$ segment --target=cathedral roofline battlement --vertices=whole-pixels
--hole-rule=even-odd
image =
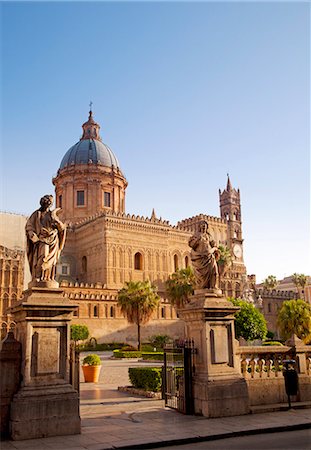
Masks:
[[[202,214],[200,214],[186,219],[184,219],[178,222],[177,225],[181,230],[185,227],[193,225],[197,223],[198,221],[205,220],[208,222],[210,222],[226,224],[226,220],[218,217]]]
[[[292,299],[297,297],[297,292],[296,292],[292,290],[283,290],[273,289],[259,288],[261,289],[257,289],[256,293],[261,296],[264,297],[268,297],[272,299],[275,298],[286,298]]]
[[[167,228],[178,230],[185,231],[184,229],[179,226],[179,222],[177,225],[171,225],[168,220],[165,220],[160,217],[159,219],[154,216],[148,217],[133,214],[118,212],[110,212],[108,213],[104,211],[100,211],[100,212],[76,222],[73,223],[71,222],[68,224],[69,228],[75,229],[79,228],[100,218],[104,218],[108,219],[117,218],[139,222],[141,223],[165,226]]]
[[[106,212],[100,211],[100,212],[74,223],[69,223],[68,228],[72,230],[78,229],[100,218],[104,218],[109,221],[115,219],[123,219],[126,223],[127,221],[136,222],[138,226],[138,224],[153,225],[164,227],[166,230],[186,232],[187,233],[192,232],[192,230],[187,230],[186,227],[192,227],[197,224],[201,220],[206,220],[210,223],[221,224],[226,225],[226,220],[216,217],[202,214],[183,220],[179,222],[175,225],[171,225],[168,220],[158,219],[153,213],[150,218],[138,215],[126,213],[118,212]]]
[[[92,283],[76,282],[72,282],[64,280],[60,282],[60,287],[78,288],[84,288],[97,289],[104,290],[102,289],[107,289],[107,286],[108,285],[97,282],[98,283]]]
[[[108,289],[106,284],[98,283],[100,282],[95,283],[71,282],[64,280],[60,283],[60,287],[64,289],[64,293],[65,297],[73,300],[106,301],[117,301],[118,294],[117,290]]]

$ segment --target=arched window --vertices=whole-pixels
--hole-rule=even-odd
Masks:
[[[114,308],[112,305],[110,308],[110,318],[113,318],[115,314],[114,309]]]
[[[187,268],[189,265],[189,259],[187,255],[185,258],[185,267]]]
[[[174,256],[174,270],[175,272],[178,268],[178,257],[176,253]]]
[[[142,262],[143,264],[142,258],[142,254],[138,252],[134,255],[134,269],[137,270],[142,270]]]
[[[1,340],[2,340],[6,337],[8,330],[8,324],[6,322],[2,322],[1,325]]]
[[[82,258],[82,272],[85,273],[87,272],[87,258],[88,257],[84,256]]]
[[[95,305],[93,309],[93,313],[94,317],[99,317],[99,313],[98,309],[99,311],[98,305]]]
[[[236,283],[236,298],[240,298],[241,296],[241,291],[240,284],[238,283]]]
[[[230,282],[229,282],[227,286],[228,297],[232,297],[233,292],[232,291],[232,286]]]

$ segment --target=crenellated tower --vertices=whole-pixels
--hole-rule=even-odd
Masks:
[[[235,297],[243,294],[242,293],[246,278],[246,269],[244,264],[243,251],[242,225],[241,212],[240,190],[232,187],[231,181],[229,175],[227,177],[227,185],[224,191],[219,190],[220,210],[221,218],[227,222],[227,247],[231,250],[232,258],[232,265],[228,274],[226,282],[228,296],[235,293]]]
[[[228,246],[231,250],[236,262],[243,262],[243,246],[242,229],[241,214],[240,189],[233,189],[230,179],[228,174],[227,185],[226,189],[222,193],[219,189],[220,208],[221,218],[227,222],[227,231],[228,229],[227,238],[227,242]]]

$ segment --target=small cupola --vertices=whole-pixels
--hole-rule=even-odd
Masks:
[[[83,130],[83,134],[81,139],[79,140],[93,139],[101,141],[101,139],[99,133],[100,125],[94,121],[92,114],[92,110],[89,111],[89,116],[88,121],[83,124],[82,126]]]

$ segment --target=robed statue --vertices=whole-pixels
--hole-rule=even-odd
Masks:
[[[66,225],[60,221],[57,214],[61,208],[51,209],[53,201],[53,195],[45,195],[40,200],[40,208],[33,213],[28,220],[25,227],[27,240],[27,255],[33,282],[48,281],[55,281],[56,271],[56,266],[65,242],[66,232]]]
[[[198,289],[219,289],[219,274],[217,262],[220,256],[219,250],[208,231],[208,224],[206,221],[202,220],[199,225],[199,232],[195,233],[189,240],[189,245],[191,248],[191,258],[196,280],[196,285]]]

